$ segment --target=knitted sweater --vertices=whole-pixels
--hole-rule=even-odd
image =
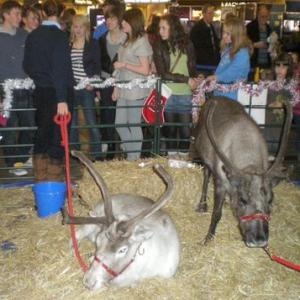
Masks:
[[[67,98],[67,89],[73,86],[73,76],[71,64],[71,60],[67,35],[56,26],[42,25],[28,35],[28,37],[26,41],[23,66],[26,72],[33,80],[37,87],[53,87],[56,92],[56,102],[65,102]]]
[[[14,33],[8,33],[4,31],[2,27],[0,27],[0,82],[2,82],[6,79],[23,79],[27,77],[23,69],[22,65],[24,53],[24,47],[26,38],[28,34],[25,30],[18,28]]]

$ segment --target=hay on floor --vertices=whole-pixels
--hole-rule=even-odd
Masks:
[[[30,188],[10,190],[1,190],[1,198],[0,211],[1,215],[0,242],[8,241],[17,246],[16,250],[0,250],[0,299],[155,299],[284,299],[300,299],[299,273],[290,270],[271,261],[261,249],[249,249],[244,244],[229,206],[225,205],[222,218],[218,226],[215,239],[208,246],[202,246],[201,241],[206,235],[210,221],[212,204],[212,185],[210,189],[209,213],[200,215],[194,211],[200,196],[202,176],[201,168],[189,169],[172,169],[167,166],[167,161],[162,158],[156,160],[165,166],[174,178],[176,188],[174,196],[165,209],[175,221],[181,239],[182,247],[181,263],[175,277],[167,280],[157,279],[145,280],[133,288],[107,288],[96,293],[85,289],[82,283],[83,274],[75,258],[70,254],[69,243],[70,235],[68,226],[61,226],[61,216],[57,215],[48,219],[39,219],[34,209],[34,199]],[[300,208],[300,189],[289,183],[282,183],[275,190],[275,198],[270,225],[270,247],[278,255],[300,264],[300,224],[299,220]],[[144,168],[138,167],[138,162],[114,161],[95,164],[104,178],[111,193],[136,193],[156,200],[166,187],[150,167]],[[89,210],[101,199],[101,194],[88,172],[85,172],[83,178],[79,183],[78,193],[80,197],[74,197],[76,215],[87,215]],[[80,247],[85,260],[93,251],[93,246],[84,241]]]

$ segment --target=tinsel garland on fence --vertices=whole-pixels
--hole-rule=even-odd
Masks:
[[[100,88],[100,89],[113,86],[124,89],[132,89],[137,87],[142,88],[149,88],[153,87],[156,83],[158,79],[158,78],[152,75],[144,79],[137,78],[127,82],[122,82],[111,77],[103,81],[100,77],[96,76],[95,77],[82,79],[75,87],[76,90],[84,89],[87,85],[91,85],[95,88]]]
[[[33,81],[29,78],[25,78],[27,79],[9,79],[5,80],[3,84],[4,97],[2,103],[1,107],[2,105],[1,111],[2,109],[2,114],[5,118],[9,118],[10,110],[12,108],[13,90],[23,89],[30,90],[28,89],[33,89],[35,87]]]
[[[201,106],[205,100],[205,93],[217,90],[223,92],[228,92],[235,91],[241,88],[246,92],[252,96],[257,96],[261,94],[264,89],[268,89],[276,91],[285,90],[289,91],[292,97],[290,101],[294,106],[299,100],[299,94],[297,90],[298,82],[294,80],[290,80],[289,82],[283,81],[261,81],[254,86],[251,84],[240,81],[236,83],[228,85],[220,84],[214,81],[203,81],[196,90],[193,97],[193,119],[197,121],[200,104]],[[74,88],[78,90],[83,89],[89,84],[95,88],[104,88],[112,86],[115,86],[119,88],[130,89],[137,87],[142,88],[151,88],[157,83],[158,78],[152,75],[147,77],[147,79],[134,79],[128,82],[122,82],[118,81],[114,78],[109,78],[104,81],[99,77],[87,78],[80,81]],[[32,80],[28,78],[24,79],[8,79],[3,82],[4,97],[2,104],[2,114],[5,118],[9,118],[9,112],[12,107],[13,91],[15,89],[34,89],[34,84]]]
[[[288,91],[291,95],[290,101],[293,106],[300,101],[299,96],[298,85],[298,81],[294,80],[287,81],[283,80],[281,81],[261,81],[255,84],[251,84],[241,81],[237,82],[233,84],[220,84],[215,81],[203,81],[198,87],[194,93],[192,103],[193,101],[193,109],[192,113],[194,121],[197,121],[200,107],[205,101],[205,93],[215,91],[219,91],[225,93],[241,89],[252,96],[258,96],[262,93],[264,89],[269,89],[275,91],[279,91],[284,90]]]
[[[118,81],[114,78],[109,78],[103,81],[100,77],[87,78],[80,81],[75,87],[76,90],[84,89],[88,85],[92,86],[95,88],[104,88],[108,87],[113,86],[124,89],[131,89],[136,87],[143,88],[150,88],[155,85],[158,78],[152,76],[148,76],[147,79],[134,79],[128,82],[122,82]],[[9,118],[10,111],[12,107],[13,94],[13,90],[18,89],[25,89],[27,90],[35,88],[33,81],[29,78],[24,79],[9,79],[5,80],[3,84],[4,97],[2,103],[1,113],[5,118]]]

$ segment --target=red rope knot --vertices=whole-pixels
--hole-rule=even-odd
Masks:
[[[238,218],[242,221],[247,221],[258,220],[262,220],[268,222],[270,221],[270,216],[266,214],[261,213],[257,213],[257,214],[241,216]]]
[[[69,113],[65,115],[55,115],[54,120],[54,122],[58,125],[68,124],[71,120],[71,113]]]

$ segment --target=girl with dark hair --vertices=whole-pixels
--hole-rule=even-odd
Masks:
[[[192,90],[197,87],[198,81],[196,78],[196,65],[193,45],[188,39],[178,17],[171,14],[160,17],[159,30],[160,38],[153,48],[154,53],[153,58],[157,70],[157,74],[164,80],[174,81],[167,84],[172,91],[172,95],[168,100],[165,110],[165,122],[186,124],[186,126],[174,127],[176,126],[168,126],[166,129],[166,137],[172,140],[167,143],[168,155],[176,155],[179,148],[179,154],[185,157],[188,155],[190,132],[190,128],[188,124],[191,122],[192,96]],[[177,133],[181,140],[187,141],[180,141],[177,145]]]
[[[127,36],[121,29],[121,24],[124,10],[119,7],[112,7],[105,12],[105,20],[108,30],[99,40],[101,56],[101,66],[102,68],[101,77],[106,79],[112,76],[114,69],[113,62],[117,61],[117,53],[119,49],[124,43],[127,37]],[[115,111],[116,102],[112,100],[113,87],[107,87],[100,90],[101,94],[101,103],[100,118],[101,124],[114,126],[116,110]],[[104,142],[103,146],[103,150],[105,153],[106,147],[108,152],[115,151],[115,128],[111,127],[106,128],[101,128],[102,137]],[[108,153],[106,157],[108,159],[113,158],[113,153]]]
[[[282,106],[284,101],[289,101],[291,95],[289,91],[283,89],[279,91],[269,90],[268,89],[267,104],[269,108],[266,112],[266,119],[265,136],[267,141],[269,152],[270,154],[275,155],[277,151],[280,139],[284,113]],[[275,80],[279,81],[287,85],[291,79],[292,81],[293,73],[293,60],[290,54],[286,53],[281,53],[275,60],[273,64],[272,70]]]
[[[159,28],[160,16],[156,15],[152,15],[151,22],[149,26],[148,26],[146,31],[148,36],[148,39],[151,45],[152,46],[153,46],[155,42],[159,39]]]
[[[133,8],[124,13],[122,24],[123,31],[127,34],[127,38],[124,44],[120,48],[118,52],[118,60],[113,64],[116,71],[116,79],[121,80],[130,80],[138,78],[146,79],[150,72],[150,66],[151,62],[152,50],[144,30],[144,17],[141,9]],[[112,97],[113,100],[117,101],[116,119],[115,121],[116,125],[125,124],[137,124],[141,122],[141,113],[144,101],[149,93],[149,89],[136,87],[131,89],[123,89],[115,88]],[[117,127],[117,131],[123,144],[123,148],[127,154],[127,160],[135,160],[139,158],[141,153],[143,134],[140,126],[135,125],[131,127],[127,126]]]

